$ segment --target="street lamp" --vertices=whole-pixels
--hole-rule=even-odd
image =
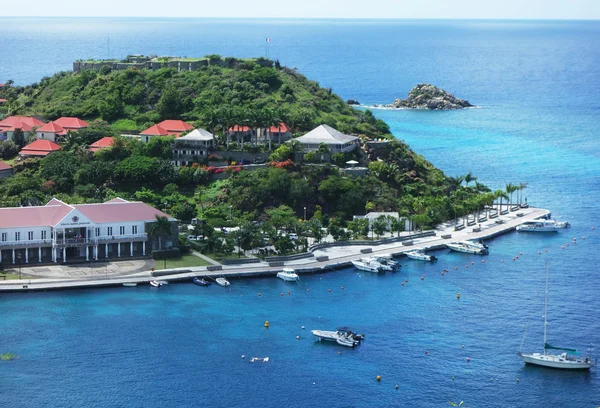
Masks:
[[[307,207],[305,206],[303,207],[304,211],[304,221],[306,221],[306,216],[307,218],[306,213]]]
[[[17,255],[18,264],[19,280],[21,280],[21,255],[19,252]]]

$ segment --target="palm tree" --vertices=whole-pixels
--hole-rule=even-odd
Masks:
[[[457,190],[461,185],[464,180],[464,177],[462,176],[457,176],[455,177],[449,177],[452,187],[453,190]]]
[[[477,177],[473,176],[471,172],[469,172],[464,176],[464,180],[467,187],[468,187],[469,183],[477,180]]]
[[[513,193],[518,189],[518,187],[510,183],[506,185],[505,188],[506,193],[510,196],[509,209],[513,203],[511,202],[513,201],[512,198]]]
[[[518,198],[519,202],[519,206],[521,206],[523,197],[523,193],[522,190],[524,190],[527,186],[528,183],[524,182],[521,182],[517,188],[520,193],[520,197]]]
[[[502,202],[503,198],[507,199],[508,201],[509,196],[502,190],[499,189],[495,191],[494,194],[495,199],[500,199],[499,207],[499,211],[501,214],[502,210]]]
[[[159,249],[163,248],[162,247],[162,242],[161,238],[164,236],[169,236],[171,233],[171,224],[169,220],[166,216],[161,216],[157,214],[155,216],[155,221],[151,225],[149,229],[149,235],[156,237],[158,237]]]

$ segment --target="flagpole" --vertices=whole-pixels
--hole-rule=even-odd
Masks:
[[[265,41],[265,58],[268,59],[268,38],[266,38]]]

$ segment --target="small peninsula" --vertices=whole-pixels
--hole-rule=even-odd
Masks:
[[[474,106],[467,101],[459,98],[458,98],[446,91],[433,85],[427,84],[419,84],[411,89],[405,101],[399,98],[386,107],[401,108],[439,110],[450,110],[461,109]]]

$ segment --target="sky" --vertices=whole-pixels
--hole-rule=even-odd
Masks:
[[[63,0],[56,1],[39,0],[0,0],[0,16],[97,16],[172,17],[221,17],[244,18],[409,18],[494,19],[600,19],[600,0],[366,0],[223,0],[219,1],[199,0]]]

